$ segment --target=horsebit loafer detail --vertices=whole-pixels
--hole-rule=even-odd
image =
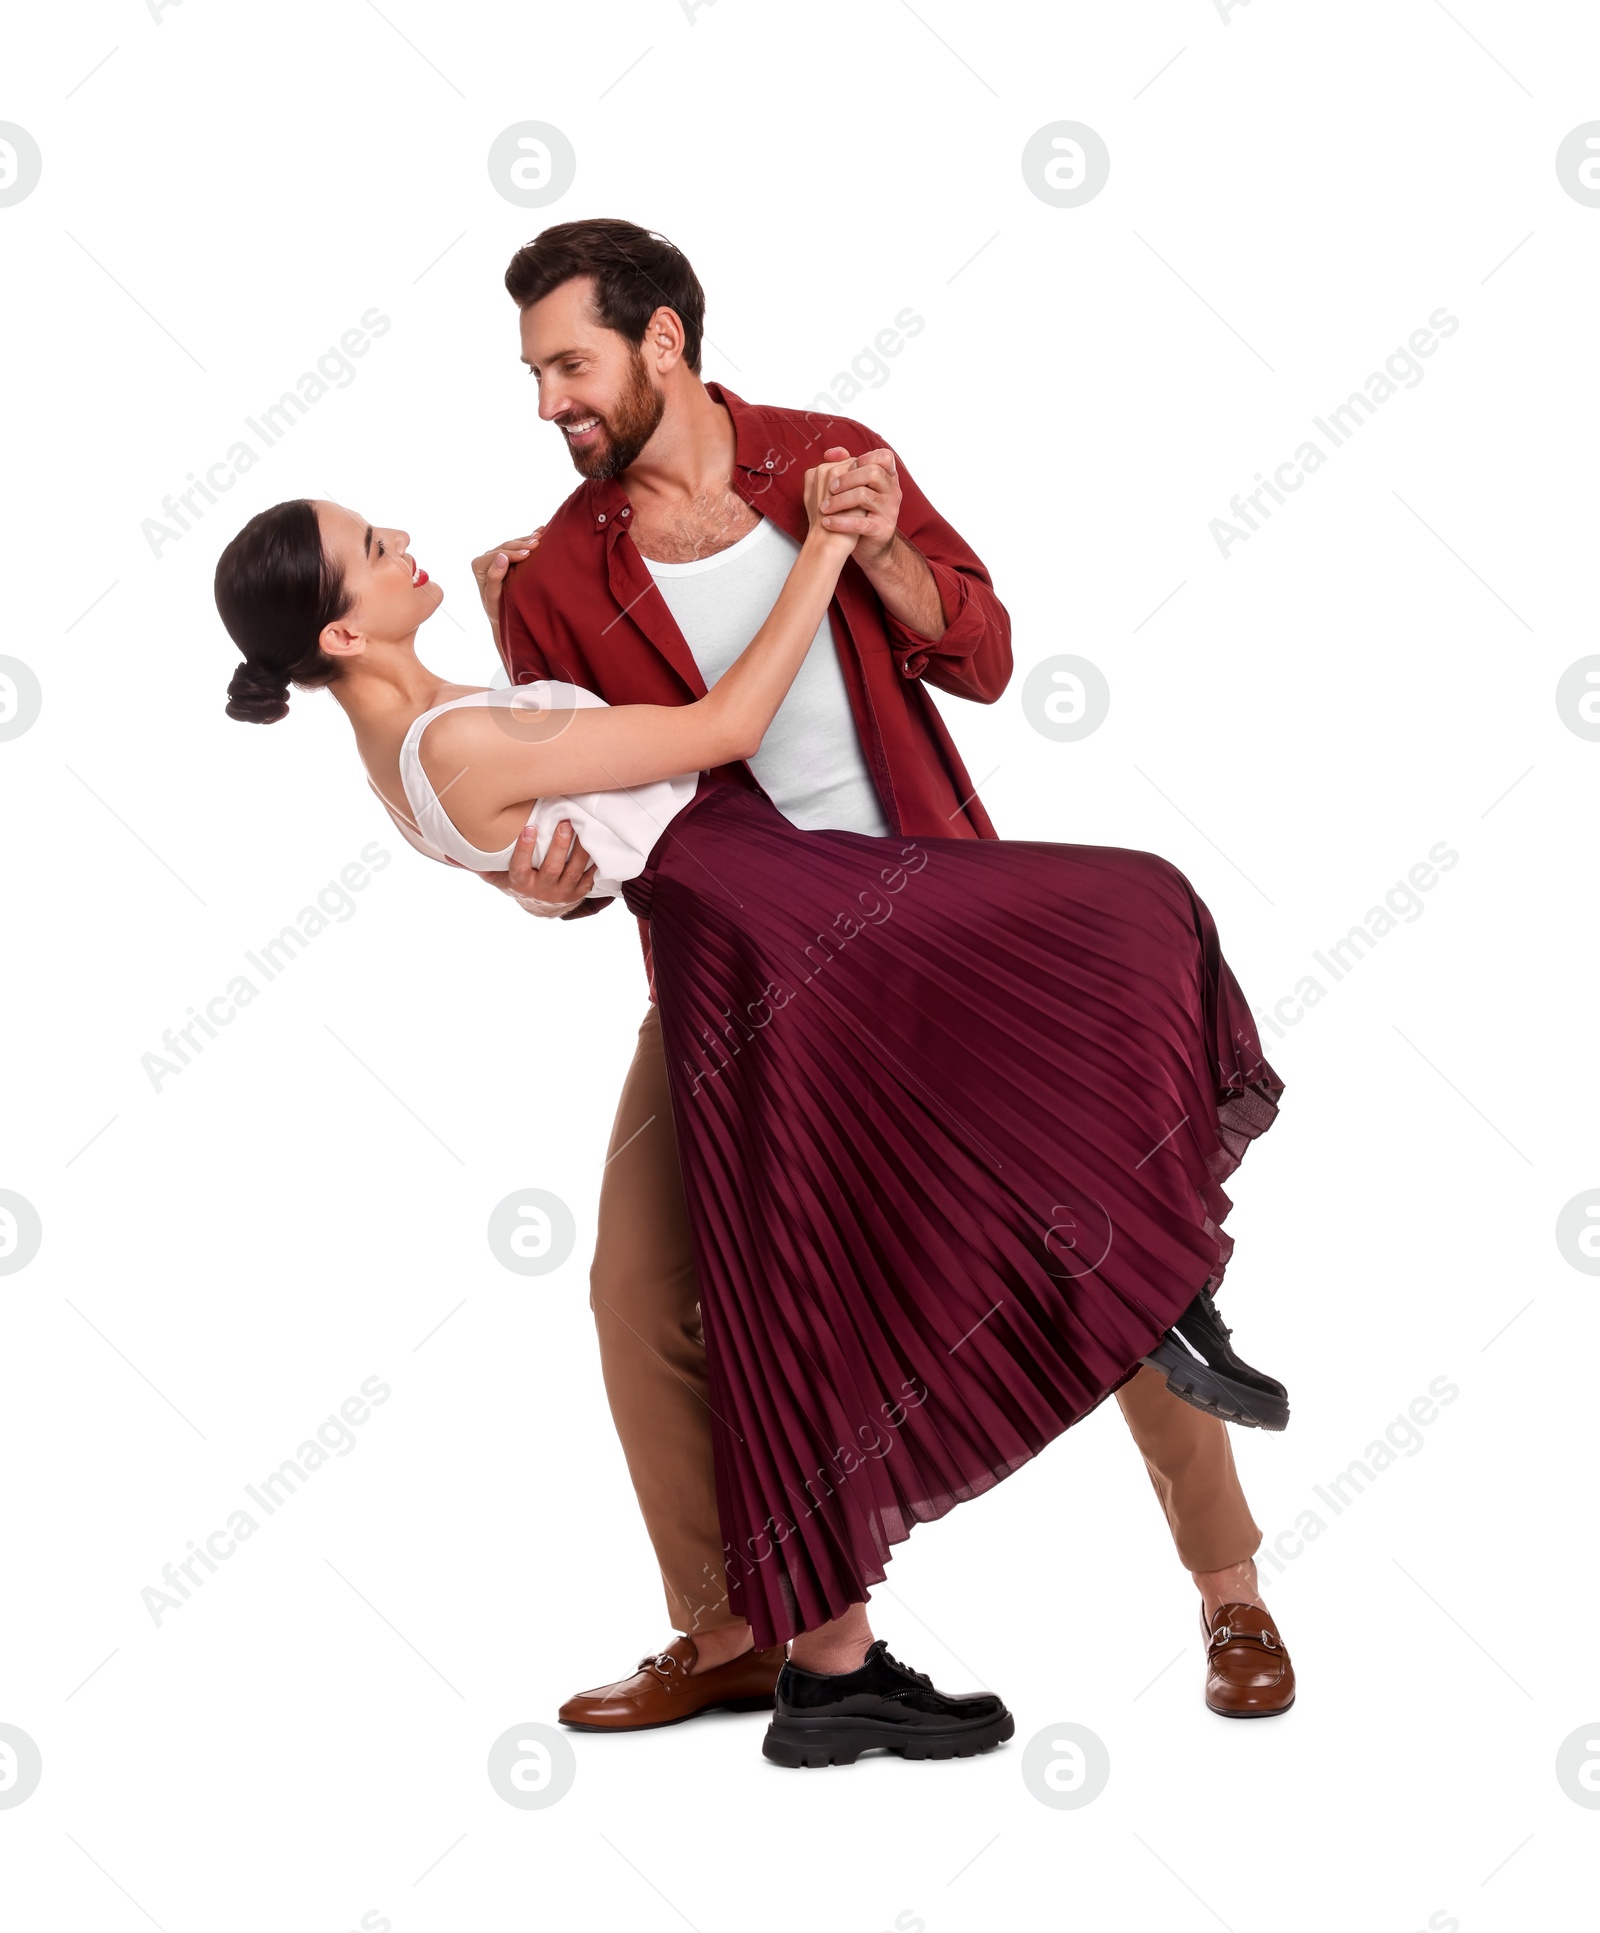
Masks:
[[[675,1724],[713,1710],[751,1711],[772,1709],[777,1678],[785,1657],[784,1646],[748,1651],[722,1665],[694,1671],[698,1651],[691,1637],[680,1636],[662,1652],[641,1659],[635,1673],[614,1683],[574,1695],[561,1706],[557,1719],[572,1729],[601,1732],[623,1732]]]
[[[1233,1718],[1252,1718],[1283,1713],[1295,1702],[1296,1683],[1291,1661],[1270,1615],[1260,1607],[1233,1603],[1221,1605],[1209,1622],[1201,1606],[1202,1627],[1207,1643],[1207,1675],[1204,1700],[1210,1711]]]

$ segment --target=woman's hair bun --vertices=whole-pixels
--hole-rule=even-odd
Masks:
[[[215,599],[224,625],[243,658],[230,680],[227,716],[248,722],[270,723],[287,716],[290,684],[314,688],[336,680],[340,661],[320,650],[320,637],[327,626],[346,615],[351,605],[340,573],[324,553],[314,503],[295,498],[256,514],[224,549],[215,572]]]
[[[226,710],[228,717],[248,722],[276,722],[288,714],[289,685],[282,675],[245,660],[236,670],[229,683]]]

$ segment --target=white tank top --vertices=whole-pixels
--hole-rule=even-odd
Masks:
[[[699,774],[687,774],[630,788],[541,798],[527,821],[535,827],[534,861],[541,863],[557,826],[567,819],[597,868],[588,897],[617,896],[622,881],[637,876],[667,825],[695,795]],[[475,692],[424,712],[411,724],[399,752],[399,772],[418,835],[410,841],[429,856],[479,871],[505,871],[515,848],[515,840],[498,852],[485,852],[469,844],[456,827],[422,767],[419,747],[428,723],[446,711],[469,706],[546,706],[556,710],[604,706],[606,701],[586,689],[558,681],[538,681],[530,684]]]
[[[839,828],[883,837],[889,831],[854,721],[829,615],[824,614],[806,656],[748,766],[774,805],[793,824],[806,829]],[[765,623],[801,549],[797,542],[764,517],[747,534],[725,550],[682,564],[643,559],[689,648],[708,690],[724,675]]]

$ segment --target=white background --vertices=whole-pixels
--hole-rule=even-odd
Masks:
[[[1557,678],[1593,649],[1594,258],[1600,219],[1557,181],[1558,142],[1599,113],[1600,30],[1576,7],[1187,0],[1088,9],[619,0],[602,9],[472,4],[86,0],[12,15],[0,112],[40,144],[40,186],[1,214],[7,652],[42,681],[39,723],[1,747],[10,933],[1,1181],[40,1211],[39,1256],[0,1282],[1,1718],[38,1742],[44,1780],[0,1825],[8,1927],[411,1929],[1049,1927],[1471,1929],[1575,1924],[1587,1908],[1599,1820],[1557,1785],[1557,1745],[1598,1716],[1590,1466],[1597,1283],[1561,1257],[1555,1218],[1597,1173],[1592,995],[1596,746],[1557,715]],[[951,1689],[1001,1689],[1018,1737],[981,1761],[788,1774],[763,1763],[760,1716],[577,1745],[577,1782],[550,1810],[513,1810],[486,1778],[488,1746],[671,1635],[600,1385],[585,1279],[605,1139],[646,993],[627,912],[551,927],[406,851],[364,786],[337,708],[315,695],[269,731],[224,718],[232,651],[210,603],[216,553],[250,513],[283,497],[324,494],[405,529],[447,598],[422,643],[442,674],[486,682],[494,666],[467,559],[550,513],[574,479],[520,366],[504,264],[546,222],[601,212],[658,226],[689,253],[710,295],[707,371],[750,399],[804,406],[907,304],[927,326],[849,410],[883,435],[987,562],[1014,620],[1017,678],[993,708],[939,701],[1002,833],[1159,849],[1197,883],[1257,1011],[1277,1001],[1441,839],[1461,858],[1374,951],[1265,1047],[1288,1086],[1280,1121],[1235,1178],[1228,1308],[1247,1353],[1291,1384],[1292,1428],[1235,1440],[1254,1514],[1287,1557],[1261,1568],[1302,1682],[1288,1718],[1239,1726],[1205,1713],[1194,1594],[1112,1404],[993,1495],[900,1548],[874,1614],[894,1649]],[[194,1064],[154,1091],[140,1061],[374,838],[395,860]],[[154,555],[140,525],[374,305],[393,327],[204,521]],[[370,1375],[393,1390],[337,1458],[157,1628],[140,1598]],[[1321,471],[1225,560],[1207,527],[1443,305],[1461,326]],[[1020,703],[1027,670],[1064,651],[1098,664],[1113,692],[1105,726],[1068,746],[1035,732]],[[579,1243],[557,1274],[516,1277],[488,1249],[490,1209],[530,1185],[572,1205]],[[1112,154],[1105,192],[1074,210],[1038,199],[1019,165],[1029,135],[1062,118],[1093,126]],[[532,118],[569,135],[576,183],[548,209],[512,206],[485,168],[494,136]],[[1084,1810],[1040,1805],[1019,1773],[1026,1741],[1068,1720],[1105,1741],[1111,1782]],[[1440,1376],[1461,1393],[1343,1515],[1314,1496]]]

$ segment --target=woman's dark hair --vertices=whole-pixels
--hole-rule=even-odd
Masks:
[[[603,324],[637,347],[642,343],[651,314],[664,305],[677,313],[683,326],[685,359],[692,372],[700,373],[705,301],[703,289],[686,257],[663,236],[618,218],[594,218],[551,226],[515,253],[506,273],[504,285],[523,310],[575,277],[593,277],[596,309]]]
[[[227,715],[248,722],[273,722],[287,715],[289,686],[314,687],[328,684],[338,675],[339,663],[319,648],[322,628],[345,615],[350,606],[341,574],[325,557],[314,505],[303,499],[283,502],[254,516],[224,549],[216,570],[213,595],[224,625],[245,659],[228,684]]]

